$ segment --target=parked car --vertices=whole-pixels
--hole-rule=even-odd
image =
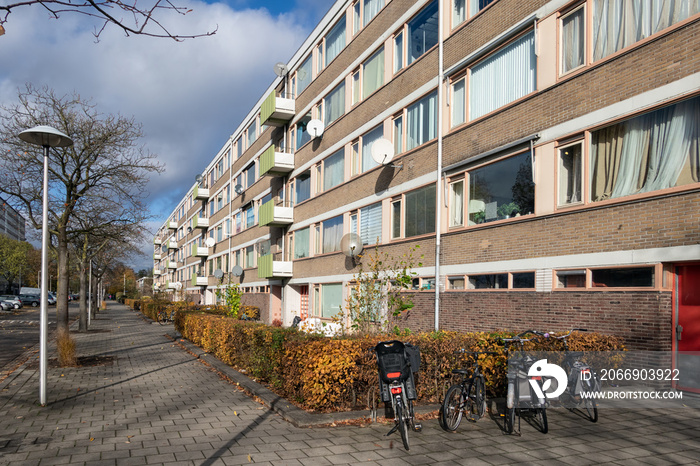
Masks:
[[[6,301],[11,303],[14,309],[19,309],[23,307],[23,304],[19,296],[13,295],[0,295],[0,300]]]
[[[8,311],[12,309],[13,307],[13,305],[8,301],[4,301],[0,300],[0,310],[4,311]]]
[[[48,304],[51,305],[55,305],[56,303],[56,298],[54,294],[50,292],[48,294]]]
[[[24,303],[33,307],[37,307],[40,305],[41,299],[40,295],[34,295],[20,294],[19,296],[21,301]]]

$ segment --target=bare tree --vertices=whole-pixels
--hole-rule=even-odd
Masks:
[[[74,146],[51,149],[49,156],[49,229],[57,255],[59,281],[57,288],[57,327],[68,329],[68,246],[70,237],[84,231],[84,226],[78,222],[80,212],[89,212],[104,199],[129,210],[145,209],[142,203],[147,193],[145,189],[149,174],[162,172],[162,168],[153,155],[137,144],[142,135],[141,126],[131,118],[100,114],[92,103],[77,94],[58,96],[48,87],[38,89],[28,84],[26,90],[19,92],[19,103],[0,107],[0,146],[4,155],[0,160],[0,192],[14,201],[37,230],[41,227],[43,152],[40,147],[23,143],[17,136],[22,130],[42,124],[53,126],[73,138]]]
[[[167,26],[159,19],[162,14],[175,13],[184,16],[193,10],[185,6],[176,5],[169,0],[152,0],[146,4],[140,3],[135,0],[126,1],[122,0],[21,0],[0,6],[0,35],[5,33],[4,27],[11,12],[21,7],[37,5],[47,10],[50,16],[57,19],[63,13],[75,13],[98,19],[100,26],[95,28],[94,35],[98,39],[104,29],[111,24],[123,30],[126,35],[140,35],[163,38],[169,38],[177,41],[192,38],[214,35],[218,28],[200,34],[190,35],[179,35],[171,33]]]

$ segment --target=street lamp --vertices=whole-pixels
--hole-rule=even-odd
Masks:
[[[40,324],[40,403],[43,407],[46,403],[47,344],[48,324],[48,253],[49,243],[48,220],[48,160],[50,147],[66,147],[74,144],[71,138],[59,131],[49,126],[36,126],[36,127],[23,131],[18,135],[20,139],[28,143],[42,146],[44,150],[43,173],[42,251],[41,268],[41,291]]]

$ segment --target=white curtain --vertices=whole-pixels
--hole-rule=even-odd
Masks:
[[[323,222],[323,237],[322,252],[326,253],[338,251],[340,248],[340,243],[343,233],[343,216],[339,216]]]
[[[594,0],[593,23],[593,34],[594,60],[600,59],[645,38],[670,26],[700,12],[700,1],[696,0]]]
[[[465,94],[466,79],[462,78],[453,84],[452,91],[452,120],[451,125],[454,127],[465,122],[466,99]]]
[[[379,165],[372,159],[371,148],[375,141],[383,137],[383,126],[381,125],[362,136],[362,173]]]
[[[697,164],[700,118],[700,98],[694,98],[602,129],[593,133],[591,155],[591,198],[595,201],[669,188],[677,185],[682,172],[686,169],[685,182],[697,182],[700,175]]]
[[[451,184],[450,187],[450,207],[449,226],[459,226],[463,225],[464,219],[464,181],[459,181]]]
[[[465,21],[466,17],[466,0],[453,0],[452,25],[453,28]]]
[[[535,91],[536,83],[536,59],[534,47],[534,32],[530,32],[492,55],[471,69],[470,92],[470,119],[475,119]]]
[[[407,108],[407,139],[406,150],[410,150],[436,137],[437,129],[437,120],[436,116],[437,106],[437,92],[433,92],[419,101]]]
[[[324,122],[326,126],[344,114],[345,96],[344,81],[330,93],[324,100]]]
[[[381,203],[377,203],[370,206],[360,209],[360,234],[363,244],[368,245],[373,245],[381,242],[382,218],[382,207]]]
[[[585,42],[584,27],[585,23],[584,8],[583,7],[565,17],[562,21],[562,72],[567,72],[584,64],[585,50]]]
[[[326,66],[344,49],[346,42],[346,23],[345,16],[331,29],[331,30],[326,37],[325,66]]]
[[[327,190],[337,185],[341,184],[344,180],[344,149],[341,149],[324,161],[324,180],[323,189]]]
[[[376,15],[384,6],[384,0],[363,0],[363,26],[366,26]]]
[[[384,84],[384,49],[382,48],[363,65],[363,71],[362,75],[363,83],[363,99],[368,96]]]

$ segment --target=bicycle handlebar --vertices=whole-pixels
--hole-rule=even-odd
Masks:
[[[563,335],[559,336],[553,336],[553,338],[560,339],[565,339],[569,337],[574,331],[586,332],[588,331],[587,329],[579,328],[573,328],[567,333]]]
[[[492,351],[469,351],[463,348],[458,350],[457,350],[453,353],[458,354],[472,354],[476,355],[483,354],[498,354],[498,352]]]

